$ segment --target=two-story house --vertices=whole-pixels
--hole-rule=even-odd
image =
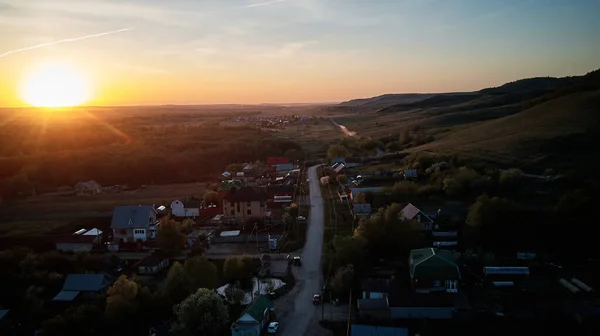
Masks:
[[[409,260],[410,275],[412,286],[414,291],[419,293],[438,292],[456,293],[458,290],[458,285],[461,275],[459,268],[455,261],[455,256],[453,252],[447,250],[435,248],[422,248],[410,251]]]
[[[403,208],[399,214],[399,218],[406,221],[416,224],[419,229],[425,231],[432,231],[434,228],[434,221],[422,211],[418,208],[410,203],[405,207]]]
[[[114,241],[131,242],[144,241],[154,238],[156,233],[157,218],[157,214],[152,206],[117,206],[114,210],[111,224],[111,228],[113,231],[113,237]]]
[[[240,189],[234,188],[223,198],[223,214],[226,216],[235,218],[243,221],[249,218],[262,218],[266,216],[266,193],[263,192],[250,187],[245,187]]]

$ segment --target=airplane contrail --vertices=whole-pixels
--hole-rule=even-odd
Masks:
[[[32,46],[8,51],[2,54],[0,54],[0,58],[2,58],[15,53],[36,49],[54,45],[65,43],[78,41],[108,35],[114,34],[127,31],[133,30],[135,28],[125,28],[123,29],[115,30],[106,32],[88,35],[74,38],[70,38],[36,45]]]
[[[272,1],[268,1],[259,3],[250,4],[242,7],[243,8],[251,8],[256,7],[267,6],[272,4],[284,2],[289,1],[287,0],[270,0]]]

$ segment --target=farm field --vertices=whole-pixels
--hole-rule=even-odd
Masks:
[[[201,196],[206,188],[206,183],[187,183],[183,184],[149,185],[142,189],[114,194],[86,195],[82,196],[60,196],[54,193],[50,194],[44,194],[10,202],[0,206],[1,218],[3,222],[0,226],[0,232],[7,231],[3,228],[13,222],[22,222],[26,226],[36,227],[39,221],[50,221],[79,218],[98,217],[110,216],[114,207],[120,205],[145,205],[158,204],[169,206],[172,200],[185,196]]]

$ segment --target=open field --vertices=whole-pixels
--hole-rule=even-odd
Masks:
[[[5,222],[0,225],[0,237],[25,237],[40,236],[54,229],[60,228],[65,225],[69,221],[61,220],[48,220],[44,221],[40,220],[41,221],[25,221]]]
[[[185,184],[149,185],[141,189],[112,194],[87,195],[77,196],[59,196],[55,194],[45,194],[11,202],[0,206],[1,213],[0,218],[8,219],[13,218],[20,220],[28,218],[74,218],[110,215],[114,207],[120,205],[134,205],[138,204],[145,205],[158,204],[169,206],[172,201],[183,196],[201,196],[206,188],[206,183],[187,183]]]

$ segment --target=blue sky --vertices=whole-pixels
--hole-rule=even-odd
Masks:
[[[387,93],[461,91],[473,90],[531,76],[559,76],[583,74],[600,67],[600,1],[512,0],[291,0],[285,1],[248,0],[0,0],[0,53],[54,41],[128,28],[133,30],[20,52],[0,58],[0,73],[9,74],[0,80],[0,104],[15,103],[18,79],[35,65],[51,60],[60,60],[76,66],[93,79],[101,103],[113,104],[162,103],[227,103],[336,101]]]

